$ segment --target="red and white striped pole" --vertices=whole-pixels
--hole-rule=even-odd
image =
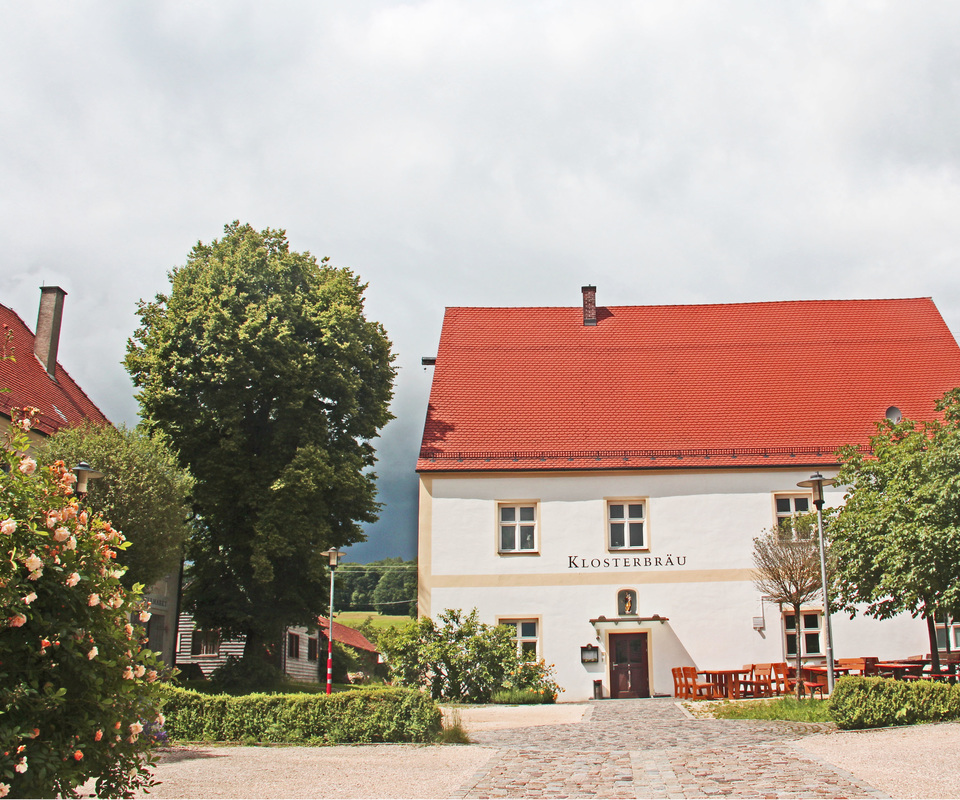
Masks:
[[[330,577],[329,619],[328,636],[328,648],[326,694],[332,694],[333,654],[333,625],[334,603],[334,573],[343,554],[334,548],[323,553],[328,556],[329,561]]]

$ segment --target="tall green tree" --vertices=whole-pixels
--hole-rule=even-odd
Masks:
[[[866,614],[883,620],[903,612],[926,618],[934,669],[939,669],[935,624],[936,615],[960,612],[960,388],[947,393],[936,403],[939,418],[925,422],[880,423],[871,441],[872,455],[865,455],[850,447],[841,452],[842,465],[837,482],[849,486],[846,502],[830,528],[831,546],[837,570],[837,598],[852,615],[864,604]]]
[[[70,466],[84,459],[105,476],[90,482],[85,504],[121,530],[132,546],[117,557],[127,570],[121,581],[129,588],[137,582],[149,586],[179,567],[185,540],[189,532],[191,511],[189,501],[193,480],[189,473],[178,464],[176,454],[159,439],[151,438],[142,432],[121,427],[86,425],[71,429],[64,429],[43,442],[38,451],[44,461],[62,460]]]
[[[373,440],[388,420],[394,370],[390,343],[381,325],[364,318],[364,284],[350,271],[289,248],[284,230],[254,229],[237,221],[225,227],[223,238],[194,246],[185,264],[170,271],[170,293],[139,305],[140,326],[129,342],[125,364],[137,387],[144,426],[166,434],[195,478],[194,504],[200,522],[186,553],[192,562],[185,602],[200,625],[246,637],[245,657],[267,654],[287,624],[311,624],[325,606],[326,562],[320,551],[364,540],[360,524],[377,519]]]

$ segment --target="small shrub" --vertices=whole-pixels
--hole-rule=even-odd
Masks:
[[[416,691],[396,688],[367,688],[330,695],[320,694],[269,695],[253,694],[243,696],[209,695],[169,687],[165,692],[164,710],[168,735],[175,739],[193,741],[251,741],[270,743],[313,743],[432,742],[441,731],[441,712],[432,700]]]
[[[545,704],[554,703],[556,699],[556,694],[545,690],[523,689],[512,688],[514,689],[505,689],[494,693],[490,701],[495,704],[515,705],[530,704]]]
[[[840,729],[856,729],[882,727],[952,719],[960,719],[960,685],[955,686],[927,681],[908,682],[882,678],[848,677],[838,681],[833,694],[828,702],[831,715]]]
[[[444,725],[437,738],[437,742],[443,744],[469,744],[470,740],[466,730],[463,728],[459,710],[453,710],[450,725]]]

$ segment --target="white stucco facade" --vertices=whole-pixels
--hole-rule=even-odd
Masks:
[[[484,623],[518,619],[536,623],[537,654],[555,667],[564,702],[594,697],[594,681],[601,681],[604,698],[611,696],[611,650],[618,633],[644,633],[650,695],[673,694],[672,667],[690,665],[703,669],[739,668],[742,664],[787,661],[783,609],[764,600],[753,584],[753,539],[776,524],[776,498],[806,495],[796,484],[816,470],[801,464],[795,468],[701,469],[654,469],[588,472],[420,472],[420,614],[433,615],[447,608],[477,609]],[[877,656],[891,659],[924,653],[929,649],[924,621],[907,617],[884,621],[834,614],[834,657]],[[611,548],[608,515],[609,504],[632,501],[644,504],[644,547],[631,549]],[[535,543],[523,552],[501,552],[499,507],[510,504],[535,508]],[[596,664],[581,664],[581,647],[593,644],[601,650]],[[625,613],[617,594],[623,590],[635,592],[636,607]],[[842,504],[842,490],[827,490],[827,506]],[[821,604],[804,607],[815,615]],[[807,660],[823,661],[822,653]]]

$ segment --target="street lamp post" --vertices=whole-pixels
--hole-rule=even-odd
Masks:
[[[343,553],[334,548],[321,553],[328,557],[328,563],[330,571],[330,590],[329,613],[328,642],[327,676],[326,691],[328,695],[332,693],[332,676],[333,668],[332,663],[334,596],[334,578],[335,570],[338,565]]]
[[[817,513],[820,567],[821,574],[823,611],[826,637],[827,683],[828,693],[833,694],[835,681],[834,672],[833,643],[827,580],[825,547],[822,517],[822,510],[824,502],[823,493],[823,487],[834,485],[835,481],[831,479],[825,479],[818,470],[809,480],[798,482],[799,487],[809,488],[813,489],[814,501]],[[797,623],[798,647],[802,633],[801,622],[798,618]]]
[[[76,489],[77,496],[81,498],[86,497],[87,491],[87,484],[89,480],[105,477],[103,473],[93,469],[86,461],[81,461],[71,470],[77,478]]]

